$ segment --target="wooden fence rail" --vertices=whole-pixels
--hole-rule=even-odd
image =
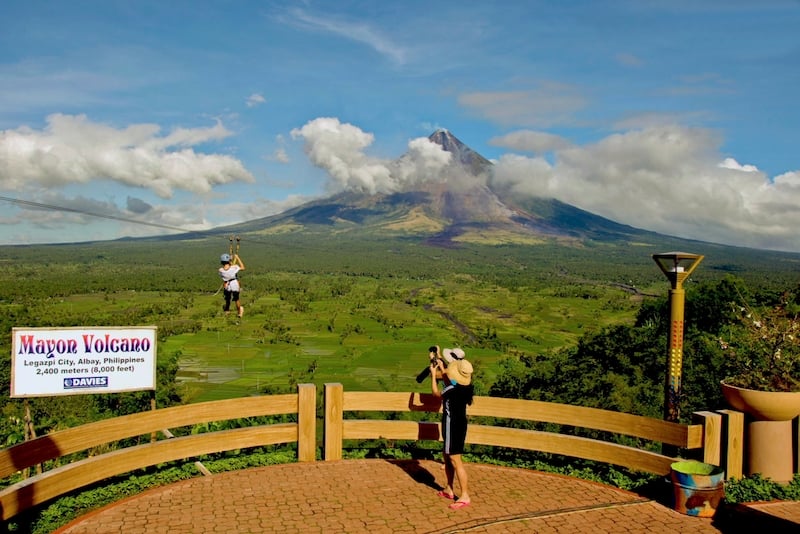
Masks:
[[[166,408],[104,420],[48,434],[0,451],[0,479],[19,471],[61,457],[125,439],[155,433],[165,429],[216,421],[271,415],[296,414],[299,422],[257,426],[178,437],[116,450],[67,464],[23,480],[0,491],[0,518],[4,521],[31,507],[41,504],[53,498],[107,478],[159,463],[242,448],[297,442],[299,461],[314,461],[316,453],[316,390],[314,384],[302,384],[295,394],[233,399]]]
[[[5,521],[25,510],[70,492],[111,477],[161,463],[236,449],[297,442],[299,462],[313,462],[316,458],[316,387],[312,384],[301,384],[296,394],[256,397],[209,402],[149,411],[96,422],[42,436],[0,451],[0,478],[61,457],[131,438],[161,433],[166,438],[89,457],[51,469],[0,490],[0,520]],[[733,469],[729,476],[741,475],[741,413],[696,412],[694,424],[687,425],[599,409],[544,402],[486,397],[476,397],[468,412],[470,416],[551,423],[634,437],[693,451],[703,461]],[[344,392],[342,384],[325,384],[322,449],[325,461],[341,459],[344,439],[440,440],[439,422],[347,419],[345,412],[439,412],[441,401],[429,394],[385,392]],[[675,457],[601,440],[549,432],[504,427],[502,422],[493,426],[470,423],[466,443],[539,451],[599,461],[650,473],[667,474]],[[169,429],[216,421],[283,414],[297,414],[297,423],[261,425],[173,438]],[[725,423],[728,416],[733,417],[731,425]]]
[[[696,424],[687,425],[618,412],[555,403],[478,396],[468,410],[468,415],[551,423],[607,432],[639,438],[684,449],[695,449],[703,461],[720,465],[721,458],[722,426],[718,423],[718,414],[699,412],[695,414]],[[337,460],[342,458],[343,439],[396,439],[401,440],[440,439],[439,423],[426,422],[346,419],[344,413],[363,411],[401,412],[420,411],[435,412],[440,410],[440,400],[430,394],[373,392],[344,392],[341,384],[326,384],[324,394],[324,460]],[[598,461],[649,473],[668,474],[675,457],[599,440],[550,432],[481,425],[470,423],[466,443],[532,450]]]

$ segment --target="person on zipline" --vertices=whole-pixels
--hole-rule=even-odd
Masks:
[[[238,254],[232,255],[225,253],[220,256],[221,266],[218,271],[223,281],[223,289],[224,301],[223,310],[226,316],[229,315],[231,300],[233,300],[237,308],[239,318],[243,317],[244,309],[240,302],[240,284],[237,276],[239,271],[245,270],[245,266]]]

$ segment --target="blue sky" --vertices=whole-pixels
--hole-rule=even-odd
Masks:
[[[399,190],[432,176],[442,163],[441,153],[421,139],[443,127],[496,164],[493,179],[511,185],[518,195],[552,197],[625,224],[683,237],[751,247],[800,252],[800,105],[800,0],[453,1],[135,1],[3,1],[0,13],[0,244],[48,243],[158,234],[174,229],[203,230],[273,214],[298,204],[345,189],[379,192]],[[392,162],[406,152],[414,153],[415,168],[400,170]]]

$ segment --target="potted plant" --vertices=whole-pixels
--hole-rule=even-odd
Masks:
[[[726,355],[725,367],[726,375],[725,383],[737,387],[755,390],[778,392],[800,392],[800,306],[796,301],[796,294],[786,291],[775,305],[756,310],[746,305],[738,306],[738,321],[728,326],[727,330],[720,339],[720,344]]]
[[[800,415],[800,309],[795,292],[787,292],[773,305],[756,308],[741,306],[738,310],[738,321],[728,326],[719,340],[725,355],[725,378],[722,382],[722,394],[733,409],[744,412],[750,416],[747,441],[748,474],[760,473],[779,482],[786,482],[792,479],[792,447],[791,420]]]

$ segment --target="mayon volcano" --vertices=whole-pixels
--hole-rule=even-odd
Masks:
[[[416,237],[431,244],[441,246],[456,246],[461,242],[496,244],[522,244],[556,240],[565,244],[587,240],[612,241],[627,241],[657,234],[620,224],[553,199],[532,197],[516,198],[512,191],[493,182],[493,163],[471,149],[447,130],[439,129],[426,139],[439,150],[435,158],[422,159],[409,151],[392,163],[390,173],[399,178],[392,181],[388,191],[376,192],[373,187],[352,188],[293,208],[279,214],[227,227],[226,231],[268,234],[277,233],[311,233],[336,232],[367,233],[373,236]]]

